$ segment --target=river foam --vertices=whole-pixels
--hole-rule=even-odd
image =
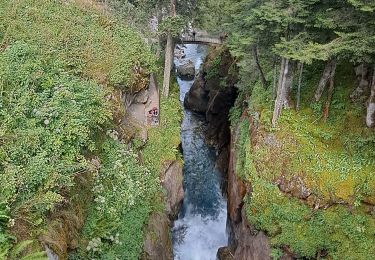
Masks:
[[[218,248],[227,245],[228,240],[228,236],[226,232],[227,208],[227,203],[221,192],[220,185],[222,178],[219,172],[215,169],[216,151],[205,143],[204,131],[206,124],[204,117],[186,110],[184,110],[184,119],[181,128],[182,143],[184,162],[184,182],[185,196],[183,205],[178,219],[174,222],[173,233],[173,242],[174,256],[175,260],[215,260]],[[192,60],[198,70],[206,55],[208,49],[203,46],[193,45],[186,45],[185,52],[186,56],[185,60]],[[182,102],[185,95],[189,90],[194,81],[185,81],[178,79],[180,90],[180,98]],[[176,65],[179,66],[179,61],[175,60]]]

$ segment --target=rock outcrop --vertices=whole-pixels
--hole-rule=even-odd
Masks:
[[[256,231],[252,225],[247,221],[245,209],[243,206],[243,200],[246,194],[251,193],[251,189],[250,185],[243,182],[237,173],[236,168],[237,163],[235,145],[239,129],[237,127],[232,133],[230,145],[230,151],[228,171],[228,223],[231,232],[230,237],[230,243],[229,248],[234,259],[243,260],[265,260],[270,259],[270,246],[268,237],[262,232]]]
[[[121,102],[124,104],[125,110],[125,115],[122,119],[122,123],[123,127],[128,129],[136,125],[141,128],[144,128],[144,126],[154,126],[158,125],[159,119],[159,97],[157,83],[154,75],[152,74],[150,75],[149,84],[145,88],[141,89],[136,92],[128,93],[122,93],[122,98]],[[155,109],[157,112],[157,116],[152,113]]]
[[[155,212],[151,216],[149,220],[145,234],[144,245],[144,252],[141,260],[169,260],[173,259],[172,243],[169,232],[170,226],[170,222],[166,213]]]
[[[258,232],[254,231],[253,227],[250,225],[246,219],[244,207],[242,210],[242,220],[239,224],[235,225],[233,230],[237,244],[234,253],[234,259],[239,260],[271,260],[270,253],[271,253],[269,239],[262,231]]]
[[[165,212],[154,212],[151,216],[149,220],[145,234],[144,245],[144,250],[142,260],[169,260],[173,259],[172,242],[170,231],[171,222],[176,219],[177,216],[184,197],[182,164],[178,161],[169,161],[164,163],[164,168],[161,175],[162,185],[166,192],[166,200],[165,198],[166,208]]]
[[[190,60],[185,63],[177,67],[177,73],[179,77],[183,80],[193,80],[195,77],[195,67],[194,63]]]
[[[228,50],[224,50],[219,48],[211,52],[207,57],[203,65],[202,70],[195,81],[189,92],[185,95],[184,106],[188,109],[198,113],[204,114],[208,123],[206,131],[206,140],[217,148],[220,154],[228,146],[230,138],[230,134],[229,111],[233,106],[237,96],[237,89],[235,88],[238,78],[238,70],[233,59]],[[219,58],[219,62],[215,62]],[[216,73],[218,75],[211,76]],[[225,156],[220,156],[218,157],[222,158]]]
[[[209,101],[208,90],[205,89],[205,82],[202,76],[199,76],[195,81],[189,91],[187,95],[185,96],[184,103],[185,108],[195,112],[205,114],[207,110]]]
[[[218,249],[217,255],[217,259],[220,260],[234,260],[234,256],[231,251],[229,247],[222,247]]]
[[[176,219],[182,203],[184,197],[183,182],[183,173],[182,164],[177,161],[172,162],[168,162],[164,175],[162,177],[162,187],[166,190],[167,194],[166,199],[166,211],[168,216],[170,220]]]
[[[243,205],[243,200],[246,194],[251,191],[250,185],[244,183],[238,176],[236,170],[236,151],[235,153],[236,129],[231,135],[229,119],[229,110],[234,104],[237,94],[236,88],[234,87],[237,81],[237,68],[233,67],[234,61],[228,51],[219,50],[208,55],[203,67],[202,71],[188,93],[185,97],[184,104],[186,108],[196,112],[204,114],[208,123],[206,131],[206,140],[217,148],[219,153],[216,165],[219,170],[226,175],[227,182],[223,187],[228,196],[228,226],[231,231],[230,238],[230,245],[219,249],[217,256],[219,260],[230,260],[234,259],[243,260],[265,260],[270,259],[270,247],[268,238],[264,233],[258,232],[248,223]],[[217,76],[209,76],[214,70]],[[218,59],[219,54],[220,62],[212,62]]]

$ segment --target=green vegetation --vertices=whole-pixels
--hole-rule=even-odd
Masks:
[[[238,127],[237,144],[237,174],[252,184],[253,192],[244,200],[248,219],[257,229],[265,231],[271,239],[273,259],[280,258],[285,247],[301,258],[354,259],[371,259],[375,254],[375,187],[374,132],[364,126],[364,116],[367,112],[366,124],[370,127],[375,112],[364,107],[375,102],[375,34],[374,3],[366,0],[338,0],[328,1],[306,0],[238,0],[179,1],[175,9],[176,0],[108,0],[108,6],[93,0],[11,0],[0,2],[0,181],[2,185],[0,195],[0,259],[44,259],[43,242],[66,258],[70,249],[69,259],[138,259],[142,252],[144,227],[152,211],[163,210],[164,197],[160,186],[160,175],[167,163],[175,160],[182,161],[179,154],[181,110],[175,80],[169,98],[161,97],[161,126],[148,129],[148,141],[143,143],[126,134],[120,123],[123,118],[122,94],[137,92],[147,86],[149,74],[158,71],[156,60],[140,31],[148,32],[149,19],[155,14],[160,24],[159,36],[176,36],[184,26],[185,18],[173,13],[199,15],[198,24],[227,37],[227,45],[239,68],[238,99],[230,114],[233,127]],[[218,84],[223,88],[231,78],[220,74],[220,58],[212,58],[207,78],[218,78]],[[356,91],[361,95],[359,101],[349,97]],[[172,10],[173,15],[166,15],[162,10]]]
[[[164,209],[164,202],[159,184],[161,172],[165,162],[177,160],[181,160],[180,153],[177,148],[180,143],[180,124],[182,115],[176,80],[173,80],[170,98],[162,98],[160,108],[163,114],[159,127],[148,128],[148,140],[144,147],[138,144],[137,139],[133,140],[133,148],[139,150],[144,165],[140,165],[136,151],[128,151],[124,145],[112,140],[105,142],[101,151],[103,162],[97,175],[93,189],[95,198],[88,214],[88,218],[83,231],[81,250],[70,256],[71,259],[85,259],[89,257],[96,257],[102,259],[138,259],[143,249],[143,233],[145,225],[151,212]]]
[[[324,210],[313,211],[306,205],[294,198],[288,198],[281,193],[276,186],[259,179],[252,181],[254,189],[251,197],[246,204],[246,208],[249,220],[258,228],[266,231],[271,238],[271,244],[274,246],[283,246],[288,245],[292,251],[296,253],[301,257],[312,258],[328,256],[333,259],[367,259],[371,259],[374,254],[375,247],[373,238],[375,231],[375,223],[367,214],[357,209],[350,211],[348,208],[336,205]]]
[[[326,123],[318,121],[322,111],[304,101],[300,112],[287,111],[281,116],[278,129],[271,126],[272,108],[272,100],[271,93],[264,92],[260,84],[254,88],[250,99],[248,116],[254,119],[254,124],[250,125],[247,116],[239,124],[240,133],[237,139],[237,174],[252,184],[253,192],[245,201],[248,219],[260,230],[265,230],[270,237],[272,246],[281,248],[287,246],[300,257],[314,258],[327,255],[335,259],[370,259],[375,251],[375,220],[371,212],[371,207],[364,202],[374,203],[375,195],[374,191],[375,179],[373,173],[375,166],[373,155],[373,132],[361,126],[362,109],[348,100],[347,97],[353,83],[353,78],[347,75],[347,64],[338,69],[339,91],[335,92],[330,118]],[[311,100],[317,81],[313,78],[304,85],[305,94],[302,100]],[[283,193],[277,186],[281,180],[290,185]],[[309,196],[303,200],[295,198],[301,196],[301,187],[308,190]],[[249,127],[257,127],[257,133],[249,137]],[[255,114],[251,115],[251,111],[261,113],[257,121]]]
[[[0,259],[11,258],[37,259],[44,258],[41,245],[30,241],[39,238],[43,240],[45,236],[54,240],[43,241],[55,248],[63,245],[67,239],[73,239],[79,248],[69,256],[73,259],[99,258],[104,259],[137,259],[142,251],[144,226],[151,211],[161,205],[153,199],[160,196],[159,175],[150,164],[142,165],[135,152],[129,151],[128,146],[113,138],[109,131],[121,130],[112,120],[117,118],[123,108],[118,101],[119,90],[133,92],[143,88],[148,85],[148,74],[156,70],[155,58],[141,36],[134,29],[124,26],[113,17],[109,17],[102,6],[92,1],[78,1],[27,0],[23,1],[4,1],[0,3],[0,165],[0,180],[2,184],[0,195]],[[71,215],[68,224],[77,227],[84,226],[77,244],[78,234],[63,238],[64,234],[59,228],[58,219],[49,219],[59,215],[60,210]],[[180,103],[173,99],[164,102],[167,112],[176,113]],[[170,144],[153,157],[162,160],[165,150],[176,157],[176,145],[172,148]],[[175,145],[178,135],[164,126],[163,135]],[[79,181],[85,183],[87,187],[77,191]]]
[[[171,90],[169,97],[161,97],[160,107],[161,113],[161,119],[159,127],[149,129],[148,134],[148,141],[142,151],[145,164],[158,176],[163,168],[165,162],[179,160],[182,162],[181,154],[178,148],[181,142],[180,135],[182,115],[182,111],[179,96],[179,92],[176,79],[172,77],[171,84]]]
[[[245,205],[248,219],[257,228],[266,232],[271,239],[273,258],[279,259],[286,247],[299,258],[356,259],[372,259],[375,254],[375,221],[373,208],[375,204],[375,187],[374,132],[365,126],[364,119],[367,112],[366,126],[371,127],[368,118],[373,117],[366,101],[374,102],[375,85],[374,76],[375,53],[373,48],[375,36],[374,4],[370,1],[360,0],[336,1],[298,0],[294,1],[252,0],[231,1],[227,0],[207,0],[198,4],[198,20],[201,25],[212,31],[219,31],[228,35],[227,46],[238,62],[240,78],[238,83],[239,97],[230,115],[233,128],[239,131],[236,142],[237,174],[252,185],[253,192],[247,195]],[[360,99],[352,98],[360,92]]]
[[[70,258],[75,259],[97,258],[102,259],[137,259],[141,253],[143,248],[143,228],[154,205],[153,201],[159,190],[158,181],[158,177],[151,173],[149,169],[144,166],[140,165],[136,154],[132,151],[127,150],[126,146],[115,140],[107,140],[103,143],[100,156],[101,160],[100,168],[94,176],[94,184],[92,188],[94,197],[94,201],[89,210],[87,219],[83,229],[81,242],[82,244],[78,253],[70,255]]]
[[[180,143],[180,124],[182,115],[176,80],[172,84],[172,91],[169,98],[162,98],[160,108],[163,114],[159,127],[148,128],[148,139],[145,145],[140,145],[136,138],[132,141],[134,150],[127,150],[126,146],[114,140],[108,140],[103,143],[100,153],[101,163],[100,169],[94,176],[95,182],[93,188],[94,202],[90,206],[80,241],[80,249],[70,255],[68,259],[85,259],[89,258],[110,259],[139,259],[143,249],[143,239],[144,227],[151,212],[155,211],[164,210],[164,201],[160,184],[160,174],[163,169],[165,162],[177,160],[181,160],[180,153],[177,148]],[[137,149],[141,156],[137,156]]]
[[[186,25],[186,20],[181,16],[168,16],[170,17],[166,17],[163,21],[162,20],[158,27],[159,33],[162,35],[167,35],[169,32],[173,37],[177,37],[185,27]]]

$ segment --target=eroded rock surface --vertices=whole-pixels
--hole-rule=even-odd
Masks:
[[[165,212],[154,212],[151,216],[145,233],[144,246],[144,251],[142,260],[166,260],[173,259],[172,242],[171,233],[170,235],[171,222],[176,219],[184,197],[182,164],[178,161],[169,161],[164,163],[164,168],[161,175],[162,185],[166,192],[166,208]]]
[[[185,96],[184,105],[188,109],[205,115],[208,123],[206,131],[206,138],[209,143],[217,147],[219,151],[229,145],[230,134],[229,111],[233,106],[237,96],[237,90],[235,87],[237,80],[237,67],[235,67],[233,58],[227,50],[216,50],[208,55],[203,65],[202,70],[190,90]],[[217,64],[213,61],[219,54],[221,63]],[[217,71],[217,75],[211,77],[212,71]]]
[[[177,73],[179,77],[183,80],[193,80],[195,77],[195,67],[194,63],[190,60],[185,63],[177,67]]]
[[[146,234],[144,242],[144,252],[141,260],[169,260],[173,259],[172,243],[169,231],[170,227],[169,228],[170,222],[166,213],[155,212],[151,216],[149,220],[145,234]]]
[[[270,246],[268,237],[262,232],[257,232],[251,224],[247,221],[246,214],[243,204],[243,199],[247,193],[251,193],[251,189],[250,185],[243,182],[236,171],[236,164],[237,162],[235,148],[235,144],[239,129],[237,128],[232,133],[230,148],[230,155],[228,171],[228,222],[231,232],[230,243],[229,247],[233,256],[233,259],[240,260],[265,260],[270,259]]]
[[[166,208],[167,214],[171,220],[176,219],[182,203],[184,197],[183,182],[183,171],[181,162],[173,161],[175,162],[170,162],[166,164],[167,166],[165,172],[163,177],[162,175],[162,187],[166,190],[167,194]]]
[[[203,78],[202,77],[198,77],[190,89],[184,100],[184,107],[188,109],[198,113],[206,113],[208,106],[209,99],[208,95],[208,91],[205,88],[205,83]]]

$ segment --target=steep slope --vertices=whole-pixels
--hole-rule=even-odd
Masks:
[[[336,78],[337,90],[334,94],[334,102],[331,108],[330,117],[327,122],[320,121],[324,102],[318,103],[311,102],[317,82],[317,77],[312,73],[308,73],[300,112],[285,111],[281,118],[279,127],[275,129],[271,126],[272,104],[271,93],[264,93],[261,86],[255,86],[248,102],[249,106],[242,112],[236,108],[232,111],[233,126],[232,133],[232,174],[237,176],[229,179],[229,200],[233,201],[232,207],[234,227],[238,226],[238,221],[246,223],[251,228],[239,230],[240,233],[244,231],[254,237],[258,230],[266,233],[269,238],[268,244],[273,248],[269,255],[273,257],[312,258],[328,257],[334,259],[371,259],[375,253],[374,240],[375,229],[374,208],[374,188],[373,132],[365,127],[363,120],[363,105],[350,102],[349,96],[356,85],[353,68],[345,62],[339,66]],[[238,242],[241,246],[241,235],[237,234]],[[247,191],[238,193],[238,189]],[[245,203],[242,207],[242,197]]]
[[[149,82],[149,74],[156,71],[156,60],[141,36],[133,29],[126,26],[108,13],[105,7],[93,1],[76,0],[64,1],[42,0],[13,0],[0,3],[0,178],[2,185],[0,193],[0,257],[13,259],[30,253],[40,257],[46,245],[64,260],[69,250],[76,249],[72,259],[80,259],[89,257],[113,259],[138,259],[143,251],[143,232],[152,211],[163,211],[164,198],[161,194],[160,173],[162,165],[154,164],[156,160],[178,160],[178,125],[168,121],[171,131],[164,135],[169,141],[149,152],[144,152],[144,164],[138,153],[139,142],[134,140],[134,134],[139,130],[127,128],[122,124],[126,110],[122,100],[124,93],[132,94],[147,87]],[[163,107],[175,115],[180,112],[177,97],[163,102]],[[163,124],[150,135],[150,145],[160,141],[154,135],[167,127]],[[153,162],[149,159],[152,153]]]

